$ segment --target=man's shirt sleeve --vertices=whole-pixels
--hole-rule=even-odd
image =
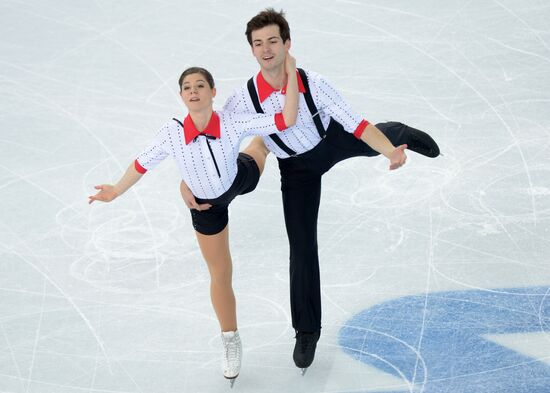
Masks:
[[[248,104],[248,100],[251,103],[250,99],[248,95],[248,90],[241,87],[233,92],[224,103],[223,110],[225,112],[241,113],[244,112],[252,113],[256,113],[253,107],[251,109]]]
[[[333,118],[341,124],[347,132],[352,133],[358,138],[360,138],[364,130],[369,123],[353,110],[349,104],[344,99],[340,93],[323,77],[317,73],[308,72],[308,76],[311,92],[314,100],[319,111]]]

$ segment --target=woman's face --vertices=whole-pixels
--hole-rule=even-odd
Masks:
[[[189,110],[201,110],[212,106],[213,99],[216,94],[216,89],[210,87],[205,77],[199,73],[193,73],[195,74],[190,74],[185,77],[182,84],[182,89],[180,94],[186,106]]]

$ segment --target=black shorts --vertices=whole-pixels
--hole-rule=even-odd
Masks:
[[[196,202],[199,204],[207,203],[213,205],[207,210],[199,211],[195,209],[190,210],[194,229],[198,232],[205,235],[213,235],[222,231],[226,226],[228,222],[228,207],[231,202],[236,196],[246,194],[254,190],[259,182],[260,174],[259,168],[255,161],[250,155],[243,153],[239,153],[237,160],[238,171],[235,179],[230,187],[225,193],[218,197],[213,199],[206,199],[196,198]]]

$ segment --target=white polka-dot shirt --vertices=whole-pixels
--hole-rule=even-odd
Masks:
[[[359,138],[366,127],[369,123],[353,111],[337,90],[321,75],[311,71],[306,71],[310,90],[323,125],[326,131],[331,117],[342,125],[344,129]],[[299,154],[309,151],[317,145],[321,139],[303,95],[300,93],[298,115],[296,124],[278,135],[285,145]],[[267,83],[260,72],[254,79],[255,85],[263,111],[267,114],[274,114],[282,110],[285,100],[285,89],[275,90]],[[256,113],[255,109],[246,84],[244,86],[236,90],[227,100],[224,106],[225,111],[244,113]],[[288,158],[289,154],[284,151],[269,137],[264,137],[264,141],[269,150],[280,158]],[[299,85],[303,86],[302,82],[299,76]]]
[[[220,136],[216,138],[200,136],[188,114],[183,123],[173,119],[167,122],[159,131],[150,145],[138,155],[134,163],[136,170],[141,173],[154,169],[157,165],[170,155],[176,162],[182,178],[191,190],[194,196],[204,199],[212,199],[220,196],[230,188],[237,174],[237,159],[241,142],[244,137],[252,135],[266,135],[274,133],[281,135],[285,127],[281,112],[274,115],[262,114],[239,114],[226,111],[213,112],[212,118],[203,133]]]

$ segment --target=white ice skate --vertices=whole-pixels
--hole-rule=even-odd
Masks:
[[[238,331],[231,331],[227,332],[222,332],[222,339],[224,350],[222,361],[222,366],[223,374],[226,379],[229,379],[231,388],[232,388],[234,383],[240,372],[242,355],[242,345]]]

